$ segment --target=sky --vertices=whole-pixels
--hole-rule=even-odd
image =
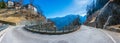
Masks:
[[[41,0],[39,1],[40,3],[39,4],[44,14],[47,18],[61,17],[71,14],[73,14],[82,16],[86,15],[86,8],[87,4],[89,4],[91,0]]]
[[[39,1],[43,3],[40,4],[42,11],[43,9],[43,12],[47,18],[61,17],[71,14],[83,16],[86,15],[86,11],[87,13],[86,9],[87,5],[91,3],[91,0],[48,0],[50,1],[46,0],[42,1],[44,0]]]
[[[32,1],[34,5],[40,7],[38,9],[41,9],[43,13],[43,14],[46,18],[50,18],[61,17],[71,14],[83,16],[86,15],[86,7],[90,2],[91,4],[91,0],[36,0]],[[28,0],[24,0],[23,3],[24,4],[28,4],[31,2]],[[16,0],[12,0],[14,1]],[[38,11],[39,11],[40,10],[38,10]]]

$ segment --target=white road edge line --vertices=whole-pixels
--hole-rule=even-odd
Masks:
[[[113,37],[106,32],[102,31],[104,30],[97,29],[99,30],[107,35],[113,42],[113,43],[117,43]]]
[[[0,39],[0,43],[1,43],[3,38],[6,34],[8,32],[4,32],[1,36]]]
[[[10,25],[8,28],[4,30],[2,31],[0,32],[2,32],[0,38],[0,43],[1,43],[2,40],[8,31],[10,30],[9,27],[11,27]]]

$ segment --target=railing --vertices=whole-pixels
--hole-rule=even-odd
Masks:
[[[4,24],[0,26],[0,32],[5,29],[8,28],[9,25],[5,24]]]
[[[25,26],[24,29],[25,29],[32,32],[38,33],[47,34],[55,35],[58,34],[56,35],[61,34],[65,34],[73,32],[81,28],[79,27],[81,26],[76,26],[78,25],[74,26],[68,26],[64,28],[63,28],[60,30],[54,27],[52,28],[45,28],[47,27],[41,28],[40,26],[36,27],[38,26],[33,27],[35,26]]]

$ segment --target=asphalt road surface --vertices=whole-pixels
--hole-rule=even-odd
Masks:
[[[68,34],[58,35],[47,35],[34,33],[27,31],[22,28],[24,26],[13,26],[13,28],[10,28],[10,30],[6,32],[3,36],[3,38],[0,38],[1,39],[2,39],[0,43],[117,43],[117,42],[113,40],[115,39],[110,39],[112,38],[108,36],[108,35],[101,31],[95,28],[84,26],[83,26],[78,30],[74,32]]]

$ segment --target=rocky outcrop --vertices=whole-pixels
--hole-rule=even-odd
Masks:
[[[88,17],[88,20],[86,21],[87,24],[89,24],[90,27],[93,23],[94,27],[97,27],[97,28],[103,28],[105,24],[106,24],[107,27],[112,26],[112,25],[117,25],[120,24],[120,21],[119,21],[120,20],[120,15],[119,15],[120,13],[119,13],[120,12],[119,9],[120,9],[120,4],[118,2],[120,2],[119,0],[114,0],[114,1],[109,3],[102,11],[100,10],[94,13],[95,13]],[[90,22],[93,20],[93,22],[91,23]],[[112,17],[110,17],[111,15]],[[110,19],[108,20],[108,18]],[[110,18],[109,17],[110,17]]]
[[[87,12],[88,17],[95,13],[96,11],[101,9],[109,0],[90,0],[93,2],[91,3],[88,5],[87,6],[87,10],[86,8]]]
[[[115,25],[120,24],[119,19],[120,21],[119,15],[120,17],[119,13],[120,15],[119,11],[120,13],[119,8],[120,10],[120,5],[119,4],[115,2],[111,2],[104,10],[97,18],[96,22],[97,24],[98,29],[99,28],[103,28],[103,26],[107,21],[109,16],[112,16],[108,22],[110,22],[106,25]]]

